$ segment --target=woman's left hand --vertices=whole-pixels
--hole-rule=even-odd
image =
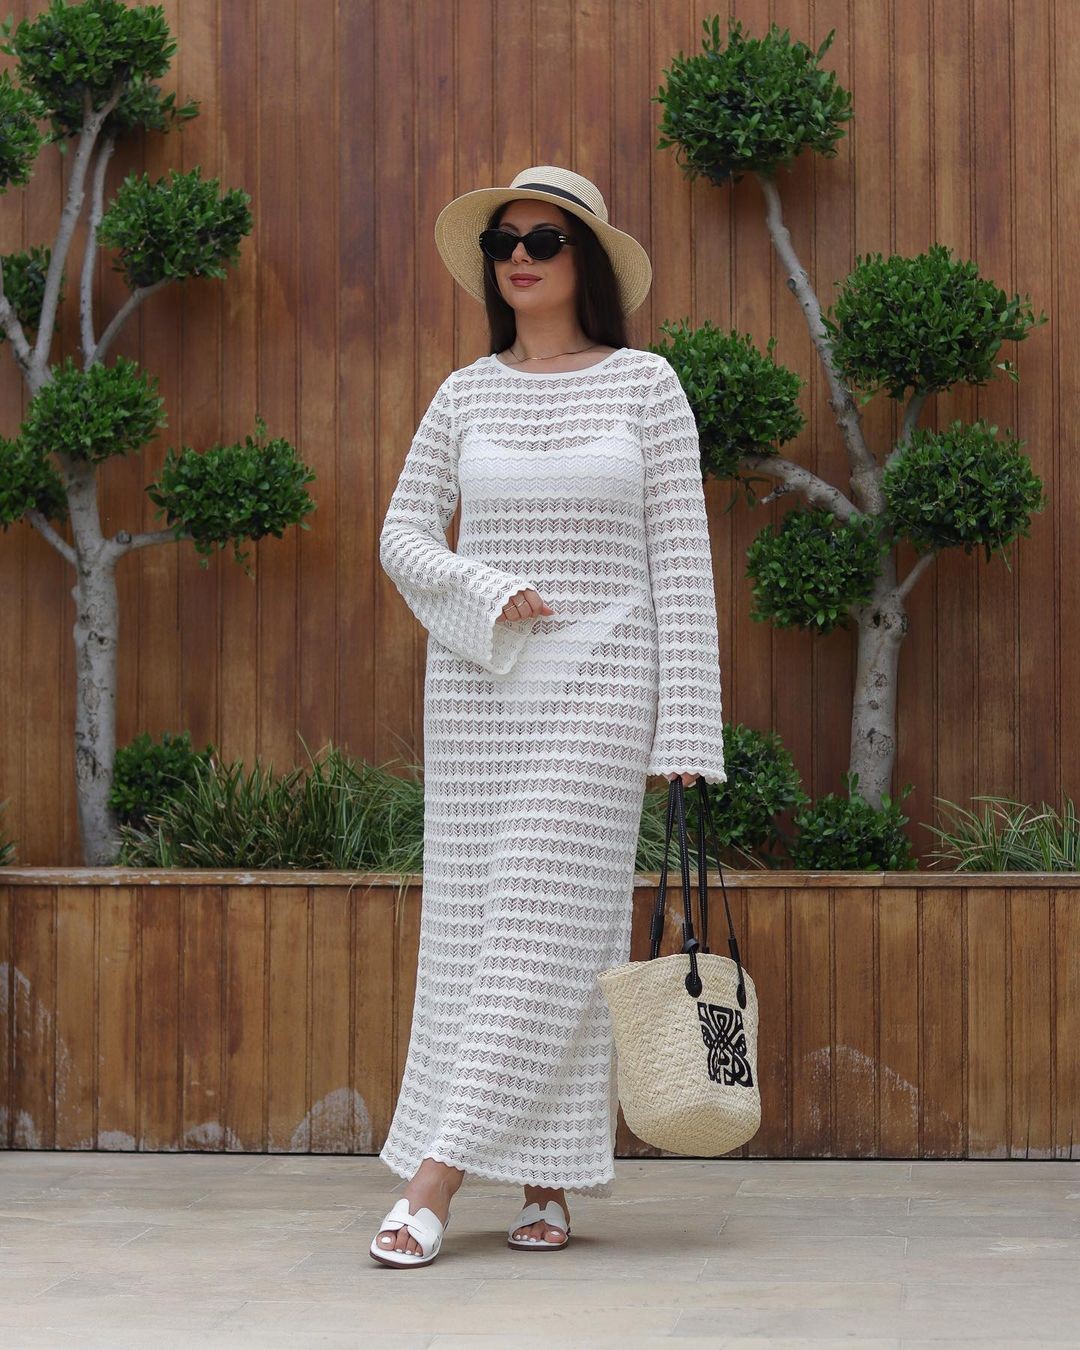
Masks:
[[[698,777],[697,773],[686,772],[681,775],[684,786],[691,786]],[[674,772],[662,775],[669,781],[673,781],[675,778],[681,776]]]

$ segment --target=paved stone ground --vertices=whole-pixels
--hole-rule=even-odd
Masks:
[[[458,1191],[441,1254],[430,1267],[397,1271],[374,1263],[366,1251],[380,1220],[405,1186],[376,1158],[285,1156],[0,1153],[0,1346],[18,1347],[357,1347],[362,1350],[642,1347],[899,1350],[1080,1348],[1080,1162],[619,1161],[615,1196],[605,1200],[569,1196],[573,1233],[566,1251],[536,1254],[508,1249],[504,1233],[522,1201],[519,1189]]]

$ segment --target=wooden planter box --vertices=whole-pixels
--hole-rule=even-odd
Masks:
[[[0,1146],[23,1149],[185,1150],[378,1153],[392,1114],[411,1025],[421,901],[419,876],[398,896],[398,878],[371,874],[8,868],[0,869]],[[759,1064],[763,1120],[757,1136],[735,1156],[871,1158],[1080,1158],[1080,874],[750,873],[731,873],[728,886],[743,962],[757,985],[761,1009]],[[632,959],[644,959],[656,875],[638,877]],[[719,883],[711,891],[712,950],[727,953]],[[665,953],[680,947],[681,897],[671,893]],[[655,1154],[631,1134],[619,1116],[619,1156]]]

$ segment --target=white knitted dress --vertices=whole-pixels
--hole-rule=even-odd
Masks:
[[[428,633],[424,712],[425,798],[422,906],[416,996],[403,1080],[381,1159],[401,1177],[411,1177],[425,1155],[452,1164],[480,1184],[526,1182],[599,1196],[612,1193],[617,1102],[611,1022],[595,974],[629,958],[635,856],[647,773],[699,771],[710,784],[725,781],[717,622],[696,423],[675,369],[659,354],[622,347],[585,370],[548,374],[509,367],[490,354],[450,374],[437,390],[417,430],[381,529],[380,562]],[[534,587],[556,613],[507,623],[495,620],[512,593]],[[456,553],[444,537],[460,496],[461,515]]]

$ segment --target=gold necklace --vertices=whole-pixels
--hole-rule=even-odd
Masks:
[[[553,359],[559,355],[570,354],[575,354],[580,351],[591,350],[601,344],[593,343],[589,347],[578,349],[573,349],[570,351],[543,356],[525,357],[517,358],[517,364],[529,360]],[[510,352],[515,355],[511,347]]]

